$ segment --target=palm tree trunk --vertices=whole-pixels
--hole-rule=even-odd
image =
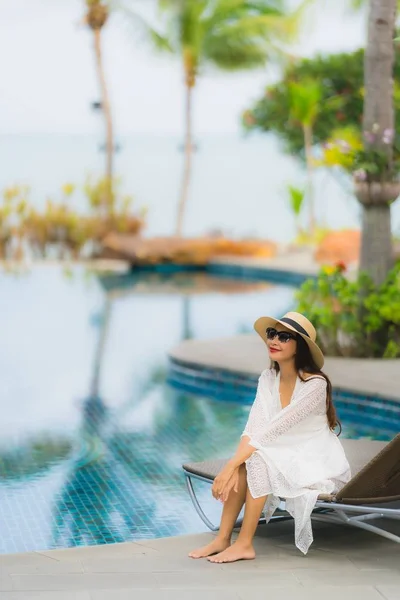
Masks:
[[[382,134],[385,129],[394,130],[393,89],[394,39],[396,16],[397,0],[370,0],[367,47],[365,52],[364,77],[365,96],[363,122],[364,131],[376,132],[376,139],[367,146],[388,152],[389,161],[392,155],[392,148],[390,144],[385,145],[382,141]],[[384,186],[381,186],[381,197],[375,193],[373,202],[363,203],[362,238],[360,269],[369,273],[376,285],[382,284],[394,261],[391,232],[390,203],[384,193]]]
[[[113,175],[114,136],[113,133],[113,124],[110,101],[105,76],[102,56],[101,39],[101,29],[94,29],[94,41],[96,61],[97,71],[101,95],[101,100],[102,108],[105,120],[106,136],[106,156],[105,175],[111,187]]]
[[[368,272],[376,285],[380,285],[385,279],[394,262],[392,242],[390,206],[385,202],[380,205],[363,206],[362,217],[361,253],[360,266],[360,270]]]
[[[183,221],[188,198],[191,174],[192,166],[193,142],[192,133],[192,96],[193,86],[189,84],[186,84],[186,96],[185,119],[185,133],[184,156],[184,166],[179,203],[178,207],[176,229],[175,235],[178,237],[182,237]]]
[[[312,130],[312,126],[308,124],[304,124],[303,127],[305,151],[306,155],[307,181],[307,191],[309,214],[309,233],[312,235],[315,231],[316,224],[314,200],[313,177],[312,147],[312,139],[313,135]]]

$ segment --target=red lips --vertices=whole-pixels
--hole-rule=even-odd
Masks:
[[[269,349],[271,353],[274,353],[279,351],[280,350],[271,347],[270,349]]]

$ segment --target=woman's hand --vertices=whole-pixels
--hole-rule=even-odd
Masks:
[[[220,498],[223,503],[227,501],[229,496],[232,491],[232,490],[236,493],[238,492],[239,486],[239,469],[236,469],[228,482],[223,490],[221,495]]]
[[[215,499],[220,500],[226,487],[235,473],[238,475],[238,468],[228,463],[221,471],[214,480],[212,488],[212,494]],[[229,488],[228,495],[230,490],[233,486]]]

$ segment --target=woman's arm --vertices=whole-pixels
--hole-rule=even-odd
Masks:
[[[250,437],[246,436],[247,435],[242,435],[241,440],[239,444],[235,454],[227,463],[234,468],[240,467],[258,448],[250,444]]]
[[[223,495],[224,490],[226,489],[232,477],[239,468],[253,453],[258,447],[258,445],[253,445],[252,437],[262,432],[263,413],[261,397],[262,391],[262,386],[266,384],[265,377],[268,377],[268,371],[263,371],[258,380],[257,391],[255,399],[250,411],[246,426],[241,436],[240,442],[234,456],[229,460],[215,479],[212,488],[212,493],[215,498],[220,499]]]
[[[214,480],[212,488],[212,495],[217,499],[222,499],[222,501],[226,501],[232,488],[237,491],[236,487],[238,482],[234,477],[236,477],[239,468],[252,454],[257,449],[249,444],[249,438],[243,435],[235,454],[226,464]]]

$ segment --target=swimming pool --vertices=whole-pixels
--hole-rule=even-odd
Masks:
[[[56,267],[41,267],[23,275],[1,274],[0,319],[0,378],[2,389],[2,418],[0,424],[0,552],[4,553],[126,541],[204,531],[204,526],[192,508],[181,470],[181,463],[232,453],[246,421],[249,408],[248,401],[229,402],[207,394],[197,394],[167,382],[167,351],[185,337],[210,338],[250,331],[253,321],[261,312],[280,313],[289,309],[293,301],[293,289],[287,286],[235,281],[193,273],[169,275],[144,274],[114,287],[106,277],[102,282],[79,267],[67,273]],[[380,435],[373,426],[358,430],[350,415],[346,422],[346,435]],[[212,516],[220,511],[220,505],[211,500],[208,486],[199,490]]]

